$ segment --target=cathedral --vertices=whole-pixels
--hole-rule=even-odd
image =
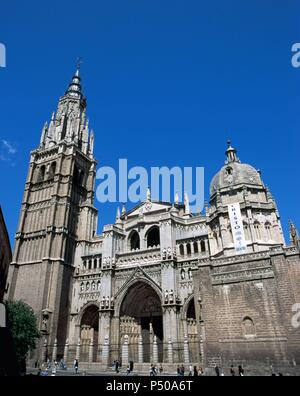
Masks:
[[[152,200],[150,190],[144,200],[131,210],[119,209],[114,223],[104,226],[102,234],[97,234],[97,211],[94,205],[96,162],[94,155],[94,135],[86,118],[86,99],[82,91],[80,72],[78,68],[64,95],[59,100],[57,110],[43,127],[39,147],[31,152],[30,160],[12,261],[10,265],[6,299],[23,300],[32,307],[37,317],[41,337],[32,359],[42,361],[63,359],[70,364],[77,357],[81,367],[103,369],[112,365],[113,361],[119,360],[123,367],[133,360],[135,367],[149,367],[149,363],[162,364],[171,369],[179,363],[200,365],[210,367],[234,364],[255,365],[300,363],[300,324],[297,320],[295,304],[300,303],[300,243],[296,227],[290,223],[290,245],[285,243],[278,210],[273,196],[262,180],[260,172],[238,158],[236,149],[228,142],[225,164],[213,178],[210,185],[210,196],[203,213],[195,214],[190,212],[188,200],[181,204],[176,198],[174,203]],[[231,205],[238,207],[241,231],[238,239],[229,212]],[[236,245],[237,240],[243,241],[243,246],[239,251]]]

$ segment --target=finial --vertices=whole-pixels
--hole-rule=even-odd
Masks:
[[[126,214],[126,208],[124,203],[122,206],[122,216]]]
[[[228,145],[227,149],[225,153],[227,157],[227,163],[234,162],[239,162],[239,161],[236,154],[237,153],[236,149],[234,149],[231,145],[231,141],[232,140],[228,139],[227,144]]]
[[[118,205],[116,215],[116,222],[117,224],[120,220],[120,209]]]
[[[298,236],[298,232],[295,226],[291,220],[289,220],[289,226],[290,236],[290,240],[292,244],[296,245],[296,243],[299,237]]]
[[[76,74],[74,75],[79,76],[79,72],[80,72],[81,65],[83,62],[83,61],[82,57],[77,57],[77,67]]]
[[[185,214],[190,214],[189,201],[188,195],[185,191],[184,196],[184,202],[185,210]]]
[[[150,201],[151,199],[151,192],[149,186],[147,189],[147,198],[146,196],[147,201]]]
[[[177,191],[175,194],[175,204],[178,204],[179,202],[179,195]]]

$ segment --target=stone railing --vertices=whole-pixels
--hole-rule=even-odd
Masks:
[[[160,248],[156,247],[154,248],[149,248],[146,250],[140,251],[142,250],[137,250],[125,253],[119,254],[116,255],[116,264],[118,265],[122,265],[150,263],[155,263],[161,261],[161,259]]]

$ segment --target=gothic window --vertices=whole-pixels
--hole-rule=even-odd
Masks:
[[[90,289],[90,284],[88,281],[86,284],[86,291],[89,291]]]
[[[94,269],[98,268],[97,267],[97,259],[94,259]]]
[[[160,240],[159,227],[155,226],[149,230],[149,231],[147,235],[147,245],[148,249],[150,247],[159,246],[160,244]]]
[[[184,248],[183,244],[180,244],[179,247],[179,251],[181,256],[185,255],[184,254]]]
[[[93,292],[94,291],[96,290],[96,284],[93,280],[91,288]]]
[[[84,291],[84,285],[83,281],[80,285],[80,290],[81,292]]]
[[[188,270],[188,278],[191,279],[192,279],[192,272],[190,267]]]
[[[83,263],[83,268],[86,269],[86,260],[84,260]]]
[[[205,252],[206,250],[205,241],[202,240],[200,244],[201,250],[201,252]]]
[[[198,253],[198,244],[196,240],[193,244],[194,249],[194,253]]]
[[[40,182],[44,181],[46,168],[45,165],[42,165],[40,168],[38,176],[38,182]]]
[[[186,247],[187,249],[187,255],[191,255],[191,247],[190,243],[187,243]]]
[[[89,260],[88,263],[88,269],[92,269],[92,260]]]
[[[140,249],[140,238],[138,232],[134,230],[131,234],[130,237],[130,250],[133,250]]]
[[[254,227],[256,239],[259,239],[257,240],[261,239],[260,227],[260,223],[256,221],[254,224]]]
[[[256,332],[255,330],[255,326],[253,320],[249,317],[248,316],[244,318],[242,322],[243,333],[245,337],[250,336],[255,336]]]
[[[266,231],[267,239],[270,240],[272,239],[271,228],[271,224],[267,222],[266,224],[265,222],[265,227]]]
[[[246,240],[250,240],[249,230],[248,225],[247,223],[243,223],[244,231],[245,238]]]
[[[49,179],[53,179],[56,171],[56,162],[53,162],[50,167],[49,174]]]

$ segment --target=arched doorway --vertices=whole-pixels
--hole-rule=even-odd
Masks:
[[[186,314],[186,322],[187,326],[186,326],[189,344],[190,360],[191,362],[195,362],[199,361],[200,356],[200,352],[199,341],[197,325],[195,309],[195,305],[194,298],[191,298],[191,299],[188,304]]]
[[[120,341],[122,346],[123,344],[125,335],[128,335],[129,339],[129,359],[138,362],[138,346],[139,336],[142,335],[143,347],[143,362],[151,362],[153,355],[153,340],[155,335],[156,337],[158,348],[158,359],[161,363],[163,360],[163,327],[161,301],[155,290],[145,282],[139,281],[129,288],[124,298],[120,308]]]
[[[91,340],[93,340],[93,354],[92,361],[96,361],[97,357],[98,341],[99,319],[99,310],[98,306],[94,305],[90,305],[85,309],[81,319],[80,327],[81,349],[81,358],[80,356],[81,361],[87,362],[89,357],[89,349],[91,344]]]

